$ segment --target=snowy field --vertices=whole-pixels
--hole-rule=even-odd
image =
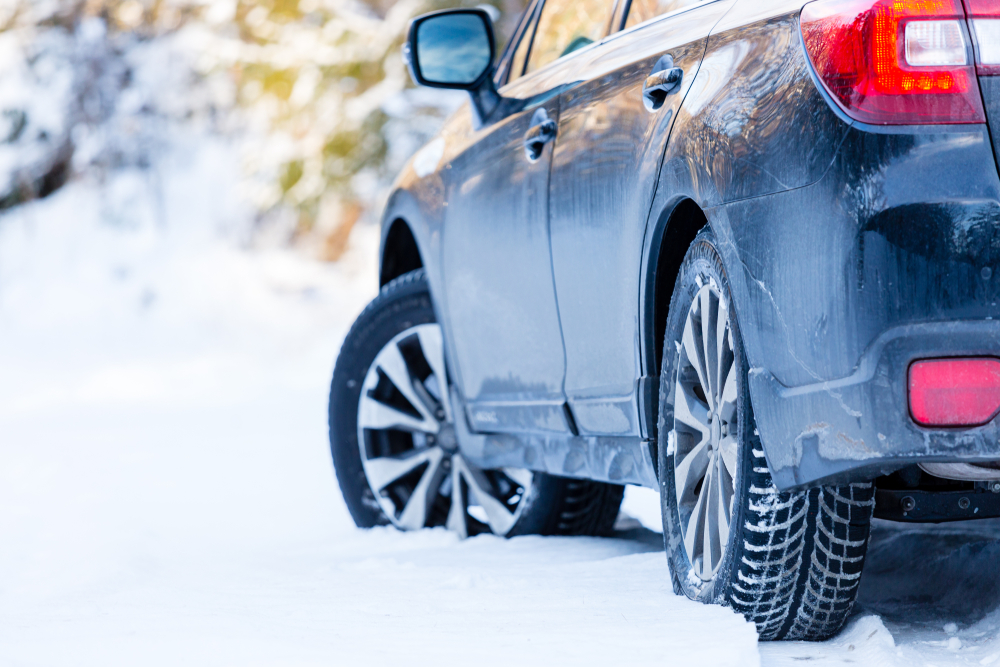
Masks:
[[[671,593],[653,492],[629,490],[616,539],[477,537],[461,543],[442,529],[406,535],[388,527],[364,532],[354,528],[340,497],[327,453],[325,407],[328,378],[341,336],[375,289],[376,230],[357,228],[348,255],[337,265],[315,264],[287,251],[246,250],[205,220],[222,220],[240,209],[209,194],[226,191],[225,171],[213,168],[212,151],[180,152],[183,168],[166,170],[164,220],[142,214],[143,184],[124,179],[96,188],[81,183],[0,216],[0,638],[0,665],[479,665],[535,664],[780,665],[987,665],[1000,660],[1000,527],[995,522],[912,529],[878,524],[862,589],[862,610],[841,636],[825,644],[757,644],[753,627],[726,609],[695,604]],[[129,226],[108,226],[106,215],[123,207],[137,216]]]
[[[365,531],[354,528],[337,488],[327,448],[326,399],[333,362],[349,323],[376,291],[377,229],[358,226],[345,256],[335,264],[314,263],[300,252],[249,242],[250,212],[239,195],[239,153],[226,139],[179,125],[149,130],[158,141],[153,166],[127,163],[96,176],[78,176],[54,195],[0,212],[0,666],[260,665],[803,665],[1000,665],[1000,522],[910,528],[877,524],[856,616],[838,638],[823,644],[758,644],[752,626],[724,608],[696,604],[672,594],[663,547],[654,492],[629,488],[616,538],[479,537],[462,542],[442,529],[406,534],[387,528]],[[161,81],[140,66],[136,80]],[[122,113],[122,128],[140,117]]]

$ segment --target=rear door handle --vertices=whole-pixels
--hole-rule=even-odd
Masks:
[[[529,161],[534,162],[540,158],[545,145],[556,138],[558,127],[556,121],[550,119],[544,108],[539,108],[533,113],[531,125],[524,137],[524,148],[526,156]]]
[[[643,86],[643,97],[646,108],[651,111],[655,111],[662,107],[667,96],[680,90],[683,73],[682,68],[673,66],[673,60],[671,56],[665,55],[658,60],[649,76],[645,80]]]

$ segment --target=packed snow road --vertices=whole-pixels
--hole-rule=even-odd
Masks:
[[[898,665],[988,664],[1000,656],[998,600],[1000,532],[995,524],[906,530],[878,526],[862,593],[865,612],[838,638],[826,644],[758,645],[751,625],[721,607],[699,605],[672,594],[658,534],[627,520],[615,539],[523,537],[506,541],[486,535],[461,542],[442,529],[404,535],[388,527],[365,532],[353,528],[340,500],[325,452],[322,377],[313,391],[289,391],[284,387],[249,403],[201,408],[70,409],[4,420],[0,493],[2,590],[0,594],[0,663],[7,665],[243,665],[534,664],[793,665],[846,663]],[[625,508],[649,521],[650,497],[631,493]]]
[[[339,342],[350,321],[374,292],[375,231],[361,228],[351,255],[334,267],[307,263],[287,253],[237,250],[233,243],[185,232],[183,225],[112,231],[84,213],[99,210],[88,190],[74,189],[0,218],[0,616],[0,665],[460,665],[809,665],[1000,665],[1000,522],[931,527],[876,526],[858,614],[839,637],[824,644],[758,644],[752,626],[723,607],[698,605],[673,594],[657,528],[657,500],[652,492],[629,490],[616,537],[608,539],[478,537],[462,542],[442,529],[406,534],[387,528],[365,531],[354,528],[339,496],[327,449],[325,415],[328,378]]]

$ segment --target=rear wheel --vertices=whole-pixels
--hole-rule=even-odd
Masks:
[[[357,525],[365,527],[389,523],[404,531],[444,525],[463,537],[485,532],[508,536],[527,534],[601,535],[610,532],[621,502],[623,487],[582,480],[571,480],[516,468],[482,470],[464,457],[459,449],[453,421],[461,416],[452,413],[441,328],[436,322],[424,271],[419,269],[389,283],[359,317],[346,338],[335,368],[330,397],[330,441],[338,481],[348,507]]]
[[[748,368],[725,273],[710,231],[698,235],[688,252],[675,285],[668,316],[660,382],[659,465],[665,543],[675,590],[693,599],[730,606],[756,624],[761,639],[823,640],[839,631],[853,607],[867,546],[873,504],[873,486],[869,483],[780,493],[773,484],[755,426],[747,385]]]

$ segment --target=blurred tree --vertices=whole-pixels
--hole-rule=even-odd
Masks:
[[[293,211],[293,237],[301,243],[318,243],[321,256],[335,260],[343,251],[352,224],[381,205],[380,194],[406,158],[428,138],[463,97],[450,92],[413,90],[400,55],[408,21],[415,15],[449,6],[479,4],[469,0],[364,0],[238,0],[234,15],[240,43],[224,65],[232,68],[239,87],[241,101],[259,125],[268,127],[265,144],[248,158],[248,169],[260,177],[253,193],[257,204],[272,224]],[[522,0],[493,0],[508,16],[499,25],[502,39],[520,11]],[[290,227],[278,221],[279,230]]]
[[[287,239],[331,261],[342,254],[351,228],[359,219],[375,219],[388,183],[410,155],[434,134],[445,116],[464,100],[464,93],[414,88],[402,62],[401,49],[409,19],[418,14],[446,7],[482,5],[483,0],[177,0],[52,0],[40,3],[27,0],[0,0],[0,33],[28,23],[74,33],[88,16],[100,18],[106,28],[104,55],[113,55],[127,44],[161,38],[184,28],[193,35],[188,46],[197,50],[194,65],[201,77],[227,73],[235,89],[233,110],[214,106],[212,113],[235,113],[244,128],[247,194],[259,211],[258,235]],[[127,87],[127,68],[115,67],[111,56],[90,67],[97,75],[82,74],[75,85],[75,115],[66,123],[63,154],[55,161],[66,165],[75,140],[71,129],[89,116],[111,117],[117,96]],[[501,14],[497,26],[501,44],[513,28],[525,0],[488,0]],[[100,95],[89,94],[86,88],[101,84]],[[22,199],[36,191],[28,189],[16,195]],[[88,111],[87,99],[97,99],[96,106]]]

